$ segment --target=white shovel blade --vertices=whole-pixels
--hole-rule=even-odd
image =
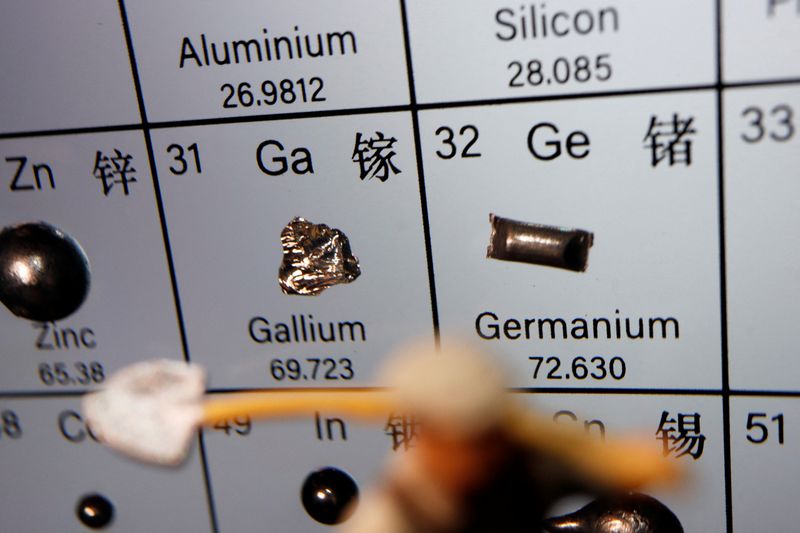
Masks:
[[[99,439],[111,447],[125,454],[146,462],[167,465],[176,465],[182,462],[186,456],[196,429],[201,422],[203,411],[201,402],[205,391],[205,371],[197,366],[174,360],[154,360],[137,363],[122,369],[111,376],[103,390],[85,395],[83,401],[83,410],[90,427]]]

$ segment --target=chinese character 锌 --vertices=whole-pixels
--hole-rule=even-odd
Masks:
[[[357,132],[351,161],[359,163],[360,176],[361,180],[376,178],[385,183],[391,174],[398,174],[402,171],[393,163],[392,159],[397,153],[392,149],[397,140],[393,137],[385,137],[383,133],[377,131],[374,137],[368,138],[362,138],[362,133]]]
[[[688,454],[696,460],[700,458],[703,452],[706,438],[701,432],[699,413],[685,414],[679,413],[676,418],[670,418],[668,411],[663,411],[655,439],[662,441],[662,448],[664,456],[673,455],[677,458]]]
[[[384,429],[385,434],[391,437],[392,441],[392,451],[398,450],[402,446],[405,451],[415,445],[415,441],[417,436],[418,424],[414,417],[409,417],[405,415],[397,415],[395,413],[390,414]]]
[[[670,121],[661,121],[655,116],[651,117],[648,130],[643,140],[646,148],[649,148],[651,156],[651,165],[655,168],[662,160],[668,160],[670,166],[677,164],[691,165],[691,153],[692,143],[691,136],[697,132],[692,125],[694,118],[690,117],[685,119],[681,118],[675,113]]]
[[[129,195],[130,191],[129,184],[136,182],[135,174],[136,169],[131,166],[132,156],[129,154],[123,154],[119,149],[114,149],[114,153],[110,156],[104,155],[102,151],[97,151],[93,173],[94,177],[102,182],[103,195],[108,196],[115,184],[121,185],[124,195]]]

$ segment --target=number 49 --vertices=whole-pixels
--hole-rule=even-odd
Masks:
[[[752,413],[748,413],[747,424],[748,435],[746,437],[749,442],[756,444],[761,444],[767,441],[769,437],[769,430],[765,422],[768,415],[765,413]],[[784,416],[782,412],[770,418],[771,421],[776,423],[778,435],[778,444],[784,445]],[[764,422],[760,421],[764,418]]]

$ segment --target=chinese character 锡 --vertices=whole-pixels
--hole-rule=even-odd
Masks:
[[[393,137],[385,137],[383,133],[377,131],[374,137],[368,138],[362,138],[362,133],[358,132],[356,136],[355,143],[351,161],[359,163],[360,176],[361,180],[376,178],[383,182],[387,180],[390,174],[398,174],[402,171],[393,163],[392,159],[396,154],[393,147],[397,139]]]
[[[127,196],[130,192],[129,185],[137,181],[134,175],[137,170],[131,166],[132,156],[129,154],[123,154],[119,149],[114,149],[114,153],[110,156],[104,155],[102,151],[97,151],[93,173],[94,177],[102,182],[103,194],[107,197],[116,183],[122,186],[123,194]]]
[[[676,418],[670,418],[668,411],[663,411],[655,439],[662,441],[662,448],[664,456],[673,455],[677,458],[688,454],[696,460],[700,458],[703,452],[706,438],[701,432],[699,413],[685,414],[679,413]]]
[[[392,450],[396,451],[402,446],[405,451],[415,445],[415,441],[417,437],[418,424],[414,417],[409,417],[405,415],[397,415],[393,413],[390,414],[384,429],[385,434],[391,437],[392,441]]]
[[[649,148],[651,156],[651,165],[655,168],[662,160],[668,160],[670,166],[680,163],[687,166],[691,164],[691,155],[692,141],[690,137],[697,132],[692,125],[694,118],[690,117],[685,119],[681,118],[675,113],[670,121],[661,121],[655,116],[651,117],[648,130],[643,140],[646,148]]]

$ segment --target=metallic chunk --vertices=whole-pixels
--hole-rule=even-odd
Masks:
[[[487,254],[489,258],[549,266],[575,271],[586,271],[589,249],[593,243],[593,234],[584,230],[556,227],[517,221],[490,214],[490,221],[492,228]]]
[[[352,255],[348,239],[341,231],[322,224],[314,224],[300,217],[295,217],[281,232],[281,242],[283,250],[283,258],[278,277],[281,288],[285,294],[316,295],[334,285],[353,282],[360,274],[358,258]]]
[[[674,513],[658,500],[643,494],[630,493],[616,497],[602,498],[590,503],[574,513],[546,520],[544,526],[545,530],[552,533],[683,533],[682,525]]]

